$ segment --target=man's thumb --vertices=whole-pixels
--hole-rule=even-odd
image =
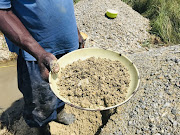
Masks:
[[[57,60],[52,60],[50,63],[50,70],[54,73],[58,73],[60,69],[59,64],[58,65]]]

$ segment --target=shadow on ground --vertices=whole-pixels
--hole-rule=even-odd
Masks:
[[[12,104],[11,106],[4,111],[3,112],[0,116],[0,126],[1,130],[3,128],[8,128],[6,129],[11,130],[11,126],[15,123],[14,122],[20,119],[22,115],[24,103],[24,101],[22,97],[21,99],[17,100],[13,103]]]

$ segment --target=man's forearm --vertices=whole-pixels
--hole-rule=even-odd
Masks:
[[[0,29],[7,38],[13,42],[13,43],[29,53],[37,59],[38,59],[39,55],[44,55],[42,54],[47,52],[37,43],[37,42],[31,35],[25,27],[14,13],[9,9],[10,10],[0,10]]]
[[[38,63],[42,78],[47,81],[48,81],[49,71],[49,69],[53,69],[51,67],[52,64],[50,63],[56,63],[56,69],[52,70],[52,72],[58,72],[59,70],[59,66],[56,62],[57,59],[56,58],[53,54],[46,52],[31,35],[25,27],[14,13],[10,10],[0,10],[0,31],[2,31],[8,39],[12,41],[13,43],[29,53],[37,59]]]

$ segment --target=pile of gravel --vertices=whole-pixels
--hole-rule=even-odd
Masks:
[[[8,61],[16,58],[16,54],[15,53],[11,53],[9,50],[5,40],[4,36],[0,31],[0,62]]]
[[[117,113],[111,116],[106,126],[102,130],[101,135],[135,135],[133,134],[143,135],[147,134],[148,135],[152,134],[153,135],[180,135],[180,45],[168,47],[150,50],[151,51],[145,52],[137,53],[127,56],[132,59],[135,64],[138,68],[141,76],[141,81],[139,90],[133,98],[127,103],[117,109]]]
[[[0,32],[0,62],[5,60],[9,60],[8,59],[10,55],[10,53],[7,47],[7,45],[4,38],[3,34]]]
[[[141,81],[139,90],[133,98],[127,103],[122,106],[117,108],[117,112],[111,116],[100,132],[101,135],[131,135],[138,134],[166,135],[179,135],[180,133],[180,59],[180,45],[155,49],[147,51],[140,46],[140,42],[148,40],[149,36],[148,32],[149,26],[149,21],[142,16],[120,0],[82,0],[75,5],[75,10],[77,22],[79,29],[87,34],[89,38],[86,43],[86,47],[96,47],[113,50],[127,55],[135,64],[138,68],[141,76]],[[104,16],[107,9],[116,9],[119,13],[116,19],[109,19]]]
[[[110,49],[114,51],[118,50],[121,52],[135,52],[144,50],[145,49],[140,46],[140,43],[149,39],[149,32],[148,34],[149,26],[149,20],[143,17],[129,6],[123,2],[119,0],[82,0],[75,4],[75,12],[76,16],[77,24],[80,30],[81,31],[85,33],[89,36],[89,38],[86,43],[86,47],[97,47],[105,49]],[[107,9],[113,9],[118,11],[118,14],[117,18],[113,19],[108,19],[105,15]]]

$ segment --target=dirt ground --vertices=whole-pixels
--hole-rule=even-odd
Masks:
[[[84,108],[89,108],[94,109],[99,108],[110,107],[118,104],[125,100],[127,89],[129,86],[130,81],[129,79],[130,77],[127,69],[122,65],[120,61],[114,61],[107,59],[91,57],[85,60],[79,60],[68,65],[63,69],[59,75],[59,79],[58,88],[60,92],[59,92],[61,96],[67,99],[72,103],[77,106],[80,106]]]
[[[76,120],[72,125],[63,125],[55,122],[51,122],[50,125],[50,129],[52,134],[55,135],[98,135],[103,127],[105,126],[108,121],[108,120],[112,114],[113,115],[116,111],[116,110],[101,111],[85,111],[71,107],[71,106],[66,105],[65,110],[69,113],[75,114]],[[22,116],[23,112],[23,108],[24,102],[22,98],[21,99],[14,102],[9,108],[4,111],[0,117],[0,125],[1,129],[0,131],[0,135],[27,135],[36,135],[37,133],[36,129],[32,128],[29,128]],[[108,65],[115,65],[118,70],[122,69],[121,65],[115,61],[110,61],[113,63]],[[110,68],[110,70],[106,69],[108,75],[113,74],[118,74],[116,70]],[[103,64],[101,60],[99,60],[99,65],[100,63],[103,65],[107,65],[108,60],[106,60]],[[102,67],[104,66],[99,66],[99,70],[103,70]],[[80,66],[78,67],[82,67],[82,63],[78,65]],[[94,66],[94,62],[90,61],[87,62],[91,62]],[[102,77],[106,75],[98,75]],[[96,69],[90,68],[94,71]],[[89,66],[90,67],[93,65],[89,64]],[[108,73],[111,71],[113,73]],[[70,68],[74,68],[73,66]],[[111,66],[114,68],[116,68],[115,67]],[[87,65],[88,65],[88,64],[84,63]],[[70,69],[65,69],[68,70]]]
[[[102,122],[101,117],[102,117],[100,112],[89,111],[85,111],[73,108],[69,106],[66,106],[65,108],[68,113],[71,113],[75,115],[76,117],[76,122],[70,125],[63,125],[55,122],[51,122],[50,124],[50,128],[52,135],[81,135],[79,134],[88,135],[99,133],[100,127],[102,127]],[[0,135],[13,135],[11,134],[20,135],[36,135],[36,130],[32,128],[32,129],[29,128],[25,122],[22,116],[23,104],[24,104],[23,99],[21,99],[17,101],[1,115],[1,121],[0,125],[1,129],[0,131]],[[8,130],[5,128],[6,126],[8,129]]]
[[[55,122],[50,122],[51,132],[54,135],[113,135],[111,134],[120,135],[148,134],[161,135],[170,135],[174,133],[174,135],[179,135],[179,120],[180,113],[177,108],[179,107],[179,93],[180,83],[176,82],[176,83],[172,80],[179,80],[179,71],[178,61],[179,57],[179,50],[178,46],[175,50],[169,51],[165,49],[162,54],[159,50],[154,54],[155,50],[142,53],[137,53],[130,57],[138,67],[142,76],[141,81],[140,89],[133,99],[123,106],[117,108],[117,110],[111,110],[108,112],[92,112],[79,110],[66,105],[67,112],[71,112],[75,115],[77,119],[74,124],[66,126]],[[105,0],[99,1],[91,0],[83,0],[75,6],[77,22],[79,29],[87,34],[89,38],[86,42],[86,47],[98,47],[100,48],[109,49],[123,53],[132,53],[139,52],[146,49],[141,47],[139,44],[145,42],[148,38],[149,21],[141,16],[130,7],[118,0]],[[3,111],[0,109],[0,128],[0,135],[36,135],[36,130],[28,127],[22,117],[23,103],[23,98],[14,102],[10,107]],[[118,17],[112,20],[105,18],[104,14],[107,8],[117,8],[119,12]],[[0,58],[9,58],[9,52],[6,45],[4,45],[4,38],[0,38],[3,42],[0,42]],[[165,71],[161,65],[166,69]]]

